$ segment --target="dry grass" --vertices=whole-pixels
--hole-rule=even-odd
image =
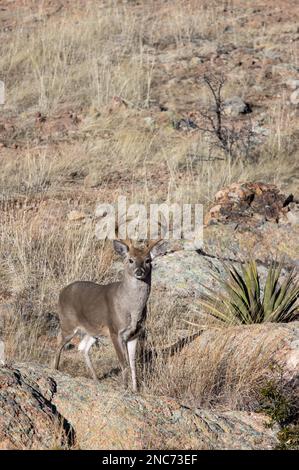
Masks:
[[[221,11],[221,5],[210,9],[201,1],[193,2],[186,6],[179,1],[172,2],[172,9],[167,5],[156,5],[156,1],[144,2],[141,8],[119,2],[105,2],[101,5],[89,1],[86,8],[80,9],[81,2],[73,1],[71,10],[59,16],[48,17],[42,7],[39,12],[39,21],[28,30],[21,16],[16,18],[16,25],[13,42],[1,44],[1,66],[8,91],[7,99],[12,109],[29,110],[36,107],[43,112],[54,111],[60,103],[66,100],[74,106],[83,104],[101,106],[108,103],[112,95],[119,95],[138,106],[148,106],[150,97],[151,85],[155,64],[155,48],[160,44],[172,44],[178,47],[200,39],[209,37],[221,39],[216,20],[217,10]]]
[[[256,326],[244,327],[210,328],[204,331],[200,337],[196,339],[187,346],[181,352],[170,357],[159,356],[151,366],[145,380],[145,386],[148,393],[165,395],[173,397],[191,406],[207,408],[221,408],[255,410],[259,404],[261,387],[271,379],[277,380],[278,375],[273,360],[273,355],[278,349],[278,345],[283,343],[283,333],[279,333],[274,329]]]
[[[155,2],[143,2],[142,9],[128,4],[108,2],[96,9],[92,1],[84,11],[76,9],[81,2],[73,2],[71,12],[47,18],[40,7],[39,20],[29,31],[18,18],[12,41],[2,41],[0,65],[7,90],[5,112],[18,115],[18,126],[15,132],[27,149],[17,158],[5,163],[1,178],[1,190],[7,192],[13,187],[17,192],[45,190],[52,190],[64,184],[70,173],[80,168],[83,175],[91,174],[103,184],[111,180],[111,174],[116,172],[131,183],[132,190],[141,193],[132,174],[137,174],[145,186],[163,167],[164,177],[160,197],[179,198],[194,194],[194,199],[207,203],[219,187],[241,178],[269,178],[275,181],[289,181],[294,172],[294,160],[290,130],[292,126],[289,107],[283,100],[275,105],[266,117],[272,130],[259,165],[240,162],[233,166],[228,162],[215,161],[214,163],[203,161],[211,156],[210,142],[200,134],[185,136],[180,135],[171,128],[171,115],[165,128],[147,129],[143,121],[148,107],[154,102],[161,75],[161,66],[156,57],[164,46],[183,48],[185,56],[193,45],[202,40],[209,40],[221,45],[225,22],[217,13],[223,9],[222,2],[209,3],[196,1],[183,5],[178,0],[170,9],[168,4],[155,9]],[[80,139],[76,146],[62,144],[55,148],[51,144],[53,140],[62,139],[54,134],[34,151],[33,141],[40,138],[34,124],[34,112],[39,111],[50,119],[66,107],[84,110],[84,120],[76,136],[65,135],[64,140]],[[103,111],[114,95],[120,96],[130,104],[129,112],[108,117]],[[229,81],[226,88],[236,93],[237,82]],[[206,99],[204,87],[198,86],[197,92],[202,100]],[[243,95],[250,91],[250,86],[242,85]],[[269,173],[269,168],[275,168],[275,173]],[[236,45],[243,38],[235,38]],[[16,182],[17,175],[24,181]],[[142,108],[145,114],[137,113]],[[198,155],[195,159],[189,155]]]
[[[88,224],[81,226],[64,226],[56,220],[56,224],[49,234],[49,226],[43,227],[35,227],[34,220],[30,223],[26,222],[24,215],[22,220],[11,219],[1,226],[0,232],[1,274],[3,290],[2,295],[10,299],[8,311],[4,318],[4,328],[6,340],[6,352],[9,359],[39,360],[48,362],[52,352],[58,324],[56,318],[58,294],[61,287],[76,279],[83,279],[101,282],[110,277],[108,273],[112,258],[112,251],[100,242],[96,242],[93,235],[93,231]]]
[[[27,111],[33,107],[45,112],[53,112],[61,102],[66,100],[75,106],[81,103],[101,105],[107,103],[112,94],[119,94],[128,99],[140,102],[146,97],[146,92],[143,88],[143,59],[135,39],[136,22],[121,8],[112,15],[109,8],[104,12],[91,6],[81,17],[73,16],[47,20],[43,18],[29,35],[20,25],[17,29],[13,45],[6,46],[2,58],[2,68],[7,71],[6,81],[9,92],[7,99],[14,108]]]

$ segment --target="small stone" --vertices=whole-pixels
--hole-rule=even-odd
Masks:
[[[292,224],[293,225],[298,225],[299,223],[299,211],[295,212],[291,211],[288,211],[286,215],[288,222]]]
[[[145,121],[146,126],[152,130],[155,128],[155,124],[156,124],[154,119],[153,118],[149,116],[144,118],[144,123]]]
[[[76,210],[72,210],[72,211],[68,213],[67,217],[69,221],[77,221],[85,219],[86,215],[82,212]]]
[[[190,66],[193,67],[198,65],[202,63],[204,61],[199,57],[195,57],[197,56],[193,57],[192,57],[189,63]]]
[[[224,111],[226,115],[234,117],[239,115],[240,114],[246,114],[251,112],[252,111],[251,106],[247,103],[243,101],[243,99],[238,96],[233,96],[233,97],[226,100],[225,99],[224,106]]]
[[[288,79],[286,83],[287,87],[291,89],[292,90],[297,90],[299,87],[299,79]]]
[[[298,105],[299,103],[299,89],[296,89],[290,96],[290,100],[291,104],[296,105]]]
[[[87,188],[95,188],[101,185],[101,179],[98,174],[94,173],[89,173],[84,179],[84,187]]]

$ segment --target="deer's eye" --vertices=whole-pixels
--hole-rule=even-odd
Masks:
[[[131,265],[134,261],[132,258],[129,258],[129,262]]]

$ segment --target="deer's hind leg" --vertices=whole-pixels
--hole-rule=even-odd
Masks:
[[[61,353],[66,344],[70,342],[76,334],[77,331],[75,330],[73,331],[67,335],[65,335],[62,331],[59,333],[58,340],[58,344],[56,354],[54,360],[54,369],[58,370],[60,361]]]
[[[79,344],[78,349],[78,350],[83,352],[86,364],[91,373],[93,378],[95,382],[98,382],[98,378],[95,370],[90,357],[89,354],[90,349],[95,342],[96,342],[96,338],[87,334],[83,337],[83,338]]]

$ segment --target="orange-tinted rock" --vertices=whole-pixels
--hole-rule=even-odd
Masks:
[[[293,200],[293,195],[287,196],[279,191],[275,185],[263,183],[257,183],[234,183],[228,187],[218,191],[215,197],[215,201],[217,204],[210,209],[206,216],[205,221],[206,224],[212,223],[229,223],[234,222],[240,224],[246,224],[252,226],[256,225],[268,220],[278,222],[289,210],[293,210],[290,205]]]
[[[47,389],[51,391],[48,397],[40,393],[38,386],[33,386],[27,382],[17,369],[6,367],[0,368],[0,405],[1,409],[0,418],[0,449],[52,449],[56,446],[63,447],[68,445],[68,440],[72,440],[74,436],[72,426],[64,419],[51,402],[51,398],[55,389],[55,384],[49,377],[44,377],[44,382],[47,383]]]

